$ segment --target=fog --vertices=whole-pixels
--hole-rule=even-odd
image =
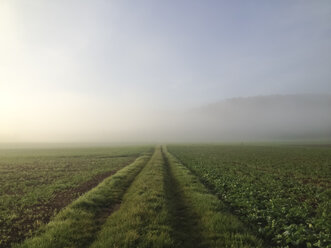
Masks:
[[[43,113],[45,119],[42,123],[39,116],[34,116],[28,124],[20,128],[22,140],[11,140],[15,142],[53,142],[116,143],[130,143],[134,142],[143,143],[176,142],[219,142],[296,141],[331,141],[331,95],[318,95],[276,95],[226,99],[218,102],[186,109],[162,109],[148,108],[132,110],[126,108],[126,112],[106,109],[99,106],[98,111],[94,112],[96,105],[91,109],[85,109],[80,112],[76,109],[71,117],[69,108],[66,116],[61,118],[54,112]],[[54,124],[51,120],[58,121]]]
[[[48,1],[36,0],[27,1],[3,0],[0,4],[0,143],[39,142],[123,143],[128,142],[196,142],[295,141],[330,140],[331,48],[331,1],[314,1],[303,0],[285,1],[187,1],[123,0],[119,1],[89,0]]]
[[[226,100],[211,104],[189,111],[181,116],[179,123],[174,125],[177,129],[180,125],[182,131],[176,135],[188,141],[232,141],[281,141],[326,140],[331,140],[331,95],[272,95],[270,96],[261,96],[245,98],[235,98]]]

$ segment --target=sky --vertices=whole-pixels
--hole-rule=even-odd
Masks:
[[[0,142],[104,142],[137,140],[144,141],[149,134],[148,130],[167,133],[157,127],[190,109],[231,98],[267,95],[331,94],[331,0],[265,1],[261,0],[243,1],[151,0],[134,1],[68,0],[51,1],[37,0],[25,1],[11,0],[0,0]],[[148,140],[159,140],[156,136]]]

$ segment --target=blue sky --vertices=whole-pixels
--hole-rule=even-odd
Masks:
[[[64,118],[73,126],[92,117],[98,119],[104,118],[95,114],[99,110],[119,117],[137,115],[147,110],[189,108],[228,98],[276,94],[331,93],[331,2],[327,0],[311,1],[213,1],[151,1],[80,1],[76,0],[50,1],[35,0],[29,1],[3,0],[0,4],[0,100],[4,121],[1,127],[4,137],[22,137],[12,123],[22,122],[27,123],[27,130],[38,130],[46,113],[53,113],[47,119],[56,124],[52,130],[57,130],[58,123],[65,126]],[[46,121],[43,125],[46,133],[50,125]],[[73,113],[77,116],[75,120],[71,120]],[[27,120],[32,115],[35,121]],[[120,123],[130,120],[125,118]]]

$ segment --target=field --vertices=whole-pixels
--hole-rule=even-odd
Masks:
[[[150,147],[132,147],[118,148],[112,148],[51,149],[0,149],[0,247],[6,247],[13,242],[18,242],[32,235],[43,223],[47,223],[51,217],[77,197],[95,186],[104,179],[131,162],[143,152],[150,150]]]
[[[331,247],[331,215],[331,148],[323,146],[219,145],[170,145],[153,147],[125,147],[65,149],[44,149],[0,150],[0,202],[0,247],[187,247]]]
[[[285,247],[331,247],[331,147],[305,146],[172,146],[168,149],[206,184],[221,199],[230,207],[232,212],[248,225],[271,245]]]

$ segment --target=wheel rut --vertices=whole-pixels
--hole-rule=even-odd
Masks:
[[[174,176],[167,156],[164,147],[162,147],[162,157],[164,161],[166,170],[166,176],[164,180],[169,207],[173,216],[173,221],[172,226],[174,230],[174,235],[179,247],[184,248],[190,248],[194,247],[199,248],[203,248],[201,237],[200,231],[197,227],[196,218],[190,209],[189,205],[185,202],[185,198],[178,184],[178,182]]]
[[[146,161],[145,165],[140,168],[139,170],[131,180],[127,182],[127,184],[122,188],[124,189],[122,193],[118,197],[118,198],[113,199],[113,203],[111,205],[107,206],[103,206],[96,215],[95,218],[96,227],[93,233],[93,238],[89,240],[86,244],[85,244],[80,247],[85,248],[90,247],[93,242],[94,242],[96,237],[102,228],[108,218],[114,213],[119,210],[121,206],[122,200],[124,196],[132,184],[143,169],[146,165],[147,165],[148,161]]]

